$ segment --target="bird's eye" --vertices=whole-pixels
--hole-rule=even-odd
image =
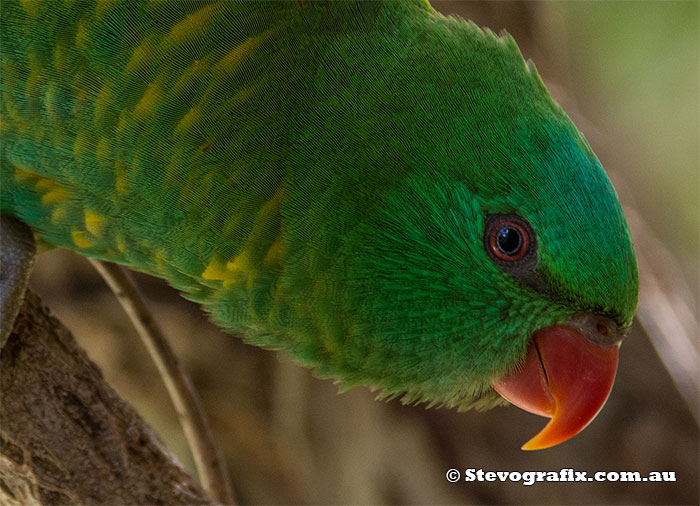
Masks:
[[[522,258],[527,253],[529,246],[529,237],[527,231],[520,225],[511,221],[505,221],[498,224],[492,229],[489,241],[489,245],[493,254],[498,258],[505,261],[516,261]]]
[[[492,214],[487,217],[484,238],[484,245],[487,252],[494,262],[503,270],[517,277],[521,277],[533,269],[537,261],[536,251],[537,247],[535,233],[526,219],[517,215]]]

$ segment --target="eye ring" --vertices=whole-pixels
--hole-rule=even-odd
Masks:
[[[516,214],[488,214],[486,217],[483,238],[483,245],[490,259],[503,271],[521,280],[531,279],[537,264],[538,252],[538,243],[536,233],[526,218]]]
[[[483,245],[487,255],[500,270],[526,284],[533,286],[542,285],[535,271],[538,263],[538,242],[536,232],[526,218],[517,214],[488,214],[485,218],[483,238]],[[500,245],[498,240],[499,234],[502,234]]]
[[[526,256],[530,248],[530,234],[523,226],[512,220],[504,220],[496,223],[491,227],[488,239],[488,245],[493,255],[500,260],[507,262],[516,262]]]

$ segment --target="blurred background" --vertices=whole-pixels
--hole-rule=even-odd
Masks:
[[[215,328],[197,306],[184,300],[161,280],[138,275],[139,284],[194,381],[209,414],[219,447],[225,454],[240,504],[465,504],[698,504],[698,472],[697,378],[699,258],[699,172],[700,52],[698,1],[541,2],[433,2],[435,9],[468,18],[497,32],[505,29],[515,37],[525,57],[533,60],[548,87],[592,145],[617,188],[630,221],[640,259],[643,296],[637,321],[622,347],[618,381],[604,410],[586,430],[565,444],[544,451],[524,452],[518,448],[545,425],[545,420],[512,407],[465,413],[375,401],[367,389],[355,389],[340,395],[332,382],[318,380],[280,355],[249,346]],[[84,259],[62,250],[40,255],[31,286],[71,330],[117,391],[134,405],[190,471],[193,465],[175,414],[153,364],[113,295]],[[675,471],[676,483],[537,483],[529,487],[518,483],[446,483],[445,473],[448,468],[517,471],[575,469],[581,471]]]

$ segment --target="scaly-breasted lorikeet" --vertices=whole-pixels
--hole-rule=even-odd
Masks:
[[[524,61],[513,39],[436,12],[426,1],[358,2],[270,1],[165,1],[155,2],[2,0],[0,130],[2,137],[0,211],[28,223],[41,241],[162,277],[208,310],[219,325],[256,345],[284,351],[323,377],[333,377],[346,386],[367,385],[384,395],[448,406],[484,408],[509,401],[554,419],[526,448],[548,447],[574,435],[593,418],[607,398],[615,375],[619,342],[631,323],[638,298],[637,268],[630,233],[614,190],[590,146],[546,90],[532,63]]]

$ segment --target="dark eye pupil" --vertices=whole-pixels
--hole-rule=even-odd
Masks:
[[[496,244],[500,252],[506,255],[514,255],[518,253],[522,246],[523,239],[519,230],[511,226],[503,226],[498,232],[496,239]]]

